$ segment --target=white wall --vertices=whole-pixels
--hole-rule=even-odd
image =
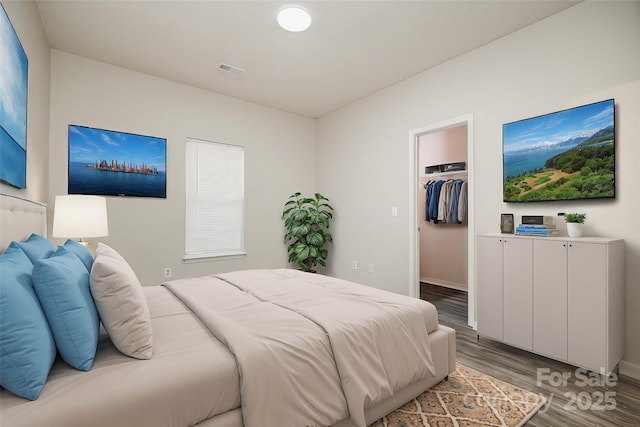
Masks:
[[[115,248],[129,261],[143,284],[156,284],[163,281],[163,267],[172,267],[174,278],[208,274],[236,269],[286,266],[286,247],[282,241],[284,230],[280,214],[289,195],[297,191],[312,194],[315,189],[315,143],[316,121],[105,64],[52,49],[51,58],[51,93],[50,138],[51,150],[49,201],[51,207],[56,196],[67,193],[68,124],[73,124],[167,138],[167,199],[107,197],[110,235],[101,240]],[[245,146],[246,257],[215,261],[184,263],[184,213],[185,209],[184,146],[186,137]]]
[[[555,215],[563,211],[585,211],[588,215],[585,234],[625,238],[626,245],[626,361],[640,370],[640,339],[635,330],[640,322],[640,220],[640,197],[637,186],[640,181],[640,48],[640,2],[585,2],[538,23],[370,96],[322,118],[318,121],[318,190],[332,199],[336,212],[334,227],[335,246],[330,264],[330,274],[405,294],[409,294],[409,188],[408,173],[410,153],[409,131],[473,113],[475,143],[473,154],[475,205],[475,228],[478,233],[499,231],[500,213]],[[540,203],[524,205],[502,203],[502,123],[615,97],[617,128],[617,194],[615,200]],[[352,259],[374,263],[374,273],[351,269]],[[399,215],[393,218],[390,213],[392,206],[399,206]]]
[[[49,62],[50,52],[48,42],[42,27],[38,10],[34,2],[13,2],[9,1],[2,4],[20,40],[28,59],[27,139],[27,176],[26,189],[19,189],[4,183],[0,183],[0,192],[10,195],[46,203],[47,202],[49,158],[48,146],[49,104],[50,74]]]

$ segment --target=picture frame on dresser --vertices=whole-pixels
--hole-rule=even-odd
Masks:
[[[501,214],[500,227],[501,233],[506,234],[514,234],[514,215],[512,214]]]

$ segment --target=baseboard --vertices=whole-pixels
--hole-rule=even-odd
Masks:
[[[423,282],[449,288],[463,291],[468,292],[467,285],[463,284],[456,283],[444,280],[426,277],[420,277],[420,282]]]
[[[629,377],[637,381],[640,381],[640,365],[634,364],[628,361],[622,360],[619,364],[619,374],[625,376]]]

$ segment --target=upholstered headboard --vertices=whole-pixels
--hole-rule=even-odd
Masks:
[[[44,204],[8,195],[0,194],[0,252],[4,250],[13,240],[22,241],[29,237],[30,233],[37,233],[47,238],[47,206]]]

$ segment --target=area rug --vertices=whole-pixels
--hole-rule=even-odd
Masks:
[[[547,402],[543,396],[524,390],[474,370],[458,364],[455,372],[446,380],[439,383],[410,402],[369,426],[372,427],[488,427],[518,427],[523,425]]]

